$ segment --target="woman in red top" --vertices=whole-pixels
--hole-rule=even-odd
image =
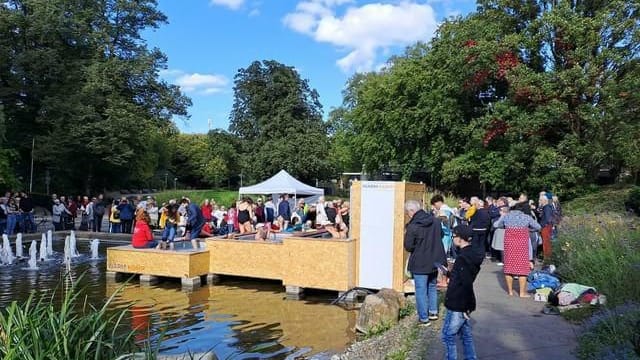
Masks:
[[[212,221],[212,217],[213,207],[209,199],[205,199],[202,203],[201,205],[201,209],[204,220],[208,223]]]
[[[158,246],[158,242],[153,239],[153,234],[149,225],[150,221],[149,216],[145,210],[140,207],[136,213],[136,223],[132,237],[132,246],[135,248],[153,248]]]

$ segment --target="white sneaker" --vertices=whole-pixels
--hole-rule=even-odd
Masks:
[[[496,265],[501,267],[505,265],[504,264],[503,262],[498,262]]]

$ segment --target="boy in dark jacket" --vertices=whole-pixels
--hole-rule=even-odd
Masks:
[[[474,252],[471,245],[473,234],[472,229],[465,225],[459,225],[453,229],[453,243],[461,249],[450,274],[450,279],[445,298],[445,306],[447,311],[442,329],[442,338],[445,348],[445,358],[451,360],[457,359],[456,338],[459,334],[463,344],[465,359],[476,359],[469,314],[476,309],[476,301],[473,288],[473,284],[480,269],[474,258]]]

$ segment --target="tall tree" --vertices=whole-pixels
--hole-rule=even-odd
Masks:
[[[328,166],[328,143],[326,126],[322,119],[322,109],[317,91],[310,88],[308,80],[303,80],[294,68],[274,61],[256,61],[246,68],[239,70],[235,77],[233,108],[230,117],[230,132],[239,137],[243,144],[242,159],[243,173],[249,179],[255,181],[263,180],[282,169],[306,181],[325,176]]]
[[[639,155],[637,149],[639,92],[630,90],[638,85],[640,38],[640,6],[639,2],[609,1],[480,0],[477,13],[443,23],[431,43],[414,45],[402,56],[391,59],[387,68],[377,73],[359,77],[344,116],[355,128],[354,140],[356,151],[367,154],[367,169],[376,170],[393,161],[402,165],[406,176],[423,167],[434,172],[442,181],[452,186],[459,186],[470,181],[498,190],[538,190],[545,186],[567,194],[594,180],[600,167],[624,168],[637,173]]]
[[[175,132],[172,116],[185,116],[190,100],[181,94],[176,86],[167,84],[158,78],[158,71],[166,67],[166,58],[158,49],[148,49],[140,34],[144,29],[155,28],[167,20],[157,9],[156,0],[103,0],[88,2],[60,0],[10,0],[0,4],[0,60],[0,104],[4,104],[7,117],[7,144],[19,152],[22,165],[31,155],[31,139],[37,140],[34,155],[37,168],[49,167],[56,187],[88,190],[134,183],[141,184],[151,178],[159,164],[157,148],[167,133]],[[17,167],[20,174],[25,172],[25,165]]]

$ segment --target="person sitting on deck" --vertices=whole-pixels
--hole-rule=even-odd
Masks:
[[[135,248],[153,248],[158,246],[158,242],[153,239],[153,234],[149,225],[149,216],[145,210],[146,209],[139,208],[136,212],[136,223],[132,237],[132,246]]]

